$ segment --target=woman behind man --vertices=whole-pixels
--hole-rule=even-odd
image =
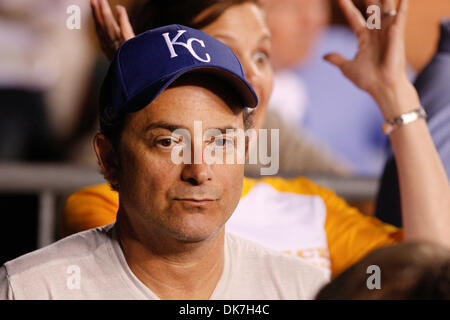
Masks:
[[[317,186],[303,178],[288,180],[273,177],[257,180],[245,178],[243,194],[235,214],[227,223],[227,231],[276,249],[289,251],[337,274],[375,248],[405,240],[428,240],[450,246],[448,233],[450,205],[450,191],[446,177],[424,121],[420,119],[410,124],[397,128],[390,136],[397,159],[400,181],[405,229],[401,230],[364,216],[330,191]],[[260,128],[266,116],[268,99],[272,89],[272,70],[268,58],[270,54],[270,33],[265,23],[263,10],[254,0],[219,1],[149,1],[141,11],[136,30],[141,31],[163,25],[177,23],[199,28],[222,41],[232,49],[241,61],[247,78],[257,93],[260,103],[254,114],[256,128]],[[383,29],[372,32],[366,28],[365,20],[349,0],[341,0],[340,4],[359,40],[360,49],[354,60],[349,61],[337,54],[328,55],[326,59],[340,68],[344,74],[358,86],[371,94],[377,102],[385,119],[393,119],[420,106],[417,94],[406,76],[403,40],[407,1],[402,1],[397,16],[383,16]],[[65,223],[68,234],[115,221],[118,201],[116,193],[105,184],[84,189],[74,194],[68,199],[65,209]],[[119,24],[117,24],[105,0],[93,0],[92,5],[103,47],[110,58],[123,41],[133,37],[134,33],[124,8],[118,7]],[[394,1],[377,1],[385,13],[395,9]]]

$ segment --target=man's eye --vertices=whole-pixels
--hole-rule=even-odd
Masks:
[[[158,139],[156,142],[157,145],[164,148],[170,148],[174,146],[181,141],[179,138],[173,137],[165,137]]]
[[[234,143],[233,139],[229,137],[214,137],[213,144],[214,142],[214,146],[219,147],[223,147],[232,146]]]

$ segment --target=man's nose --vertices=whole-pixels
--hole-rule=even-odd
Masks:
[[[211,171],[211,166],[203,161],[199,164],[185,164],[182,173],[182,180],[187,182],[195,186],[200,185],[211,179],[212,176]]]
[[[191,156],[190,163],[184,165],[182,173],[182,180],[187,182],[193,185],[200,185],[211,179],[212,176],[211,165],[206,162],[204,156],[206,147],[203,140],[203,136],[198,136],[193,139],[191,146],[192,150]]]

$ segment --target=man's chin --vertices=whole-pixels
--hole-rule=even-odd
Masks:
[[[168,236],[181,242],[190,243],[194,243],[209,240],[215,237],[220,231],[224,230],[224,226],[229,217],[225,216],[223,212],[216,210],[208,210],[200,209],[184,210],[184,208],[177,207],[172,209],[165,215],[165,219],[152,220],[159,226],[160,231]]]
[[[175,230],[171,230],[172,236],[177,240],[184,243],[197,243],[210,240],[214,238],[224,229],[223,225],[214,227],[206,227],[200,228],[198,225],[191,228],[187,226],[183,226],[183,228],[178,228]]]

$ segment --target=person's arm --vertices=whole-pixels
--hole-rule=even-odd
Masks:
[[[421,105],[416,91],[406,76],[406,63],[404,43],[404,38],[407,9],[407,0],[401,0],[398,14],[394,17],[384,16],[381,30],[369,30],[363,17],[350,0],[339,0],[340,5],[359,40],[359,50],[354,60],[348,60],[335,53],[326,56],[325,59],[340,68],[344,75],[360,88],[372,95],[386,120],[391,120],[406,112],[412,111]],[[390,138],[397,164],[400,188],[405,240],[433,241],[450,247],[450,187],[443,167],[427,127],[425,120],[421,119],[400,127],[390,134]],[[388,12],[395,8],[395,1],[386,0],[384,1],[371,1],[371,4],[377,4],[382,8],[382,12]]]
[[[440,25],[441,31],[439,44],[436,53],[424,70],[422,70],[415,80],[414,85],[418,92],[421,101],[428,115],[427,121],[430,133],[445,169],[447,174],[447,178],[450,179],[450,90],[448,90],[450,79],[450,20],[445,20]],[[387,223],[391,223],[399,227],[403,226],[402,225],[399,185],[395,160],[392,155],[387,162],[383,174],[377,198],[376,209],[376,216]]]

